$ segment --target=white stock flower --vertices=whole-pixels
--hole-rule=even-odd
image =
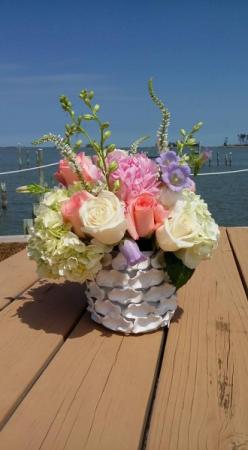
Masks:
[[[219,230],[210,213],[205,202],[199,196],[192,192],[185,190],[183,193],[183,199],[178,200],[173,208],[169,217],[165,219],[164,223],[156,232],[156,237],[159,245],[162,250],[176,252],[176,256],[183,261],[186,266],[190,268],[195,268],[202,259],[209,258],[216,247],[219,236]]]
[[[109,191],[103,191],[96,197],[86,200],[79,210],[79,214],[83,225],[83,231],[88,234],[94,237],[99,241],[105,244],[110,245],[118,243],[123,237],[127,227],[123,207],[116,195]]]

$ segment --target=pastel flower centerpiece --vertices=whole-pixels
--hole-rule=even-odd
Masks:
[[[154,159],[137,149],[147,136],[140,138],[131,145],[129,150],[118,149],[114,144],[107,143],[111,135],[109,123],[101,120],[98,113],[101,106],[93,103],[94,91],[82,90],[79,96],[88,111],[77,116],[69,99],[65,96],[59,97],[63,110],[69,115],[70,121],[66,124],[64,137],[48,134],[34,142],[35,146],[51,142],[60,150],[62,158],[55,176],[59,186],[52,188],[36,185],[23,186],[17,190],[39,195],[41,200],[30,236],[28,246],[28,256],[36,261],[39,275],[48,278],[59,278],[86,283],[86,290],[91,316],[95,321],[113,330],[128,334],[151,331],[169,324],[177,306],[176,291],[189,280],[198,264],[203,260],[211,257],[219,239],[219,230],[210,213],[205,202],[196,194],[194,178],[204,163],[211,156],[209,151],[197,152],[195,134],[202,126],[201,122],[194,125],[191,131],[180,130],[181,137],[173,148],[168,147],[168,130],[171,114],[154,92],[152,80],[149,80],[149,95],[162,114],[162,122],[158,131],[157,142],[158,156]],[[89,120],[98,126],[100,136],[99,141],[91,138],[86,126]],[[87,142],[87,154],[83,147]]]

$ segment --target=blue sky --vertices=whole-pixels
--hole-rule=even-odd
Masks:
[[[239,132],[248,132],[248,91],[247,87],[248,73],[248,4],[247,0],[232,1],[228,0],[182,0],[124,1],[112,0],[78,1],[50,0],[34,1],[0,0],[0,146],[14,145],[18,142],[28,145],[35,138],[46,132],[62,133],[65,119],[57,101],[59,94],[68,94],[79,109],[81,105],[76,96],[82,88],[94,89],[97,100],[101,105],[101,117],[111,123],[112,141],[120,146],[127,145],[141,135],[150,134],[153,138],[147,143],[153,145],[160,119],[159,113],[149,99],[147,92],[147,80],[153,75],[155,88],[171,112],[170,140],[175,140],[180,127],[189,128],[194,123],[202,119],[204,126],[198,137],[204,145],[222,144],[226,135],[232,143]]]

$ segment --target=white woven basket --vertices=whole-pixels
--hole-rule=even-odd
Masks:
[[[151,252],[143,252],[147,260],[134,266],[128,266],[125,257],[120,253],[115,253],[104,256],[103,268],[97,275],[96,280],[87,282],[86,294],[88,301],[88,309],[93,320],[109,329],[126,334],[136,334],[150,332],[162,327],[169,326],[172,317],[177,307],[176,288],[169,281],[162,252],[153,253]]]

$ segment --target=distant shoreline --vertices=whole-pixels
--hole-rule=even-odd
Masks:
[[[212,146],[209,147],[212,148],[210,147],[219,148],[239,148],[243,149],[242,148],[246,149],[248,148],[248,144],[230,144],[226,145]]]

